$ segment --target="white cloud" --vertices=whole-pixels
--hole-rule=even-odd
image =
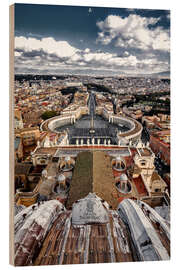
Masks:
[[[90,51],[89,47],[88,49],[87,47],[85,50],[85,53],[89,53]]]
[[[97,42],[99,42],[105,45],[109,44],[114,40],[116,48],[117,47],[137,48],[144,50],[156,50],[169,51],[170,44],[169,31],[163,29],[159,27],[150,28],[147,26],[154,25],[158,22],[159,18],[149,18],[138,16],[140,15],[132,14],[127,17],[123,18],[119,16],[114,15],[110,15],[103,21],[97,22],[97,26],[99,27],[100,31],[98,34]]]
[[[168,34],[165,32],[160,31],[156,30],[154,34],[154,38],[152,42],[152,46],[154,50],[163,50],[165,51],[170,49],[170,42]]]
[[[123,71],[128,73],[128,71],[134,72],[158,72],[168,70],[169,66],[168,61],[162,61],[152,53],[146,54],[142,57],[133,54],[126,50],[119,54],[102,51],[93,51],[88,48],[81,50],[71,46],[67,41],[57,41],[52,38],[45,38],[40,40],[35,38],[15,37],[15,67],[18,72],[26,70],[31,70],[43,73],[44,69],[50,73],[58,71],[71,70],[71,71],[78,70],[97,70],[99,71],[110,70],[115,73]],[[157,50],[159,45],[162,47],[166,36],[159,34],[159,42],[152,44]],[[130,44],[134,42],[133,37],[127,41]],[[148,37],[144,41],[148,43]]]
[[[83,59],[87,62],[92,62],[92,61],[100,63],[108,61],[113,57],[113,55],[109,53],[86,53],[85,55],[84,53]]]
[[[20,36],[22,37],[15,37],[15,47],[19,49],[22,49],[28,52],[30,51],[37,50],[35,51],[42,50],[49,54],[55,54],[60,57],[69,57],[71,56],[79,50],[71,46],[68,42],[64,41],[57,41],[51,37],[46,38],[42,38],[41,40],[34,38],[27,38]]]

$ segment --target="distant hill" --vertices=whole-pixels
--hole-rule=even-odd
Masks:
[[[160,77],[166,77],[170,78],[170,71],[166,71],[166,72],[155,73],[151,74],[151,76]]]
[[[163,77],[170,78],[170,71],[166,71],[166,72],[153,73],[149,74],[141,74],[133,75],[133,77],[149,77],[154,78]],[[130,76],[132,75],[127,75]]]
[[[115,77],[119,76],[126,77],[142,77],[161,78],[170,78],[170,71],[167,71],[163,72],[147,74],[139,73],[141,74],[133,74],[121,72],[117,75],[109,72],[108,75],[103,74],[99,75],[91,74],[89,73],[88,75],[82,74],[73,74],[75,75],[69,74],[55,75],[53,74],[45,75],[37,74],[15,74],[15,80],[23,81],[24,80],[36,81],[37,80],[47,80],[58,79],[63,80],[67,78],[68,77],[76,77],[77,75],[77,79],[80,76],[89,76],[96,77],[96,79],[102,79],[105,77]]]

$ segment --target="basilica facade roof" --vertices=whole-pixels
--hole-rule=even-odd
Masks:
[[[157,260],[168,260],[170,255],[169,248],[169,226],[162,217],[159,216],[152,208],[145,204],[127,199],[120,203],[117,210],[111,210],[108,204],[94,193],[90,193],[85,197],[73,203],[72,211],[66,210],[64,206],[56,200],[52,200],[39,204],[34,205],[24,209],[15,216],[15,265],[43,265],[66,264],[100,263],[109,262],[140,261]]]
[[[96,193],[102,200],[103,198],[107,203],[111,205],[113,209],[116,209],[118,204],[117,200],[114,196],[117,192],[115,186],[114,179],[111,167],[111,161],[109,156],[105,152],[101,151],[95,151],[91,152],[82,152],[78,154],[76,161],[76,165],[74,169],[72,180],[70,188],[69,195],[67,201],[67,208],[72,207],[73,202],[82,198],[86,196],[90,193]]]

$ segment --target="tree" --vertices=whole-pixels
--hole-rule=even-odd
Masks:
[[[56,111],[45,111],[41,116],[42,119],[45,120],[46,120],[53,117],[57,115]]]

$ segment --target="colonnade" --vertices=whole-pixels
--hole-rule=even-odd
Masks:
[[[95,139],[94,137],[92,138],[86,138],[88,139],[78,138],[76,140],[76,146],[84,146],[82,145],[91,146],[95,145],[98,146],[102,145],[104,146],[111,145],[111,140],[109,139],[103,139],[103,143],[102,144],[99,137],[98,139],[97,137],[96,142],[95,144]]]

